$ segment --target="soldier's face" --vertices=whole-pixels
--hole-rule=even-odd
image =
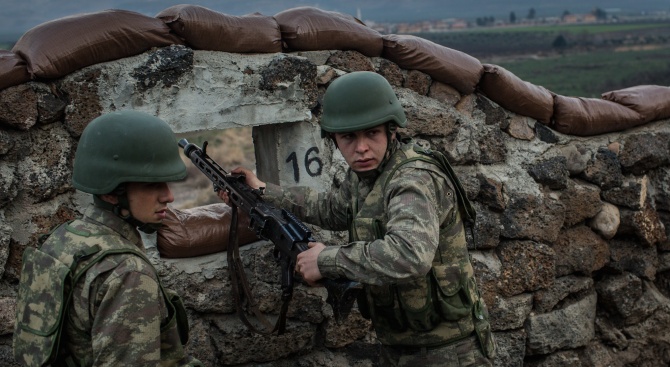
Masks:
[[[380,125],[369,129],[346,133],[335,133],[333,134],[338,147],[349,166],[356,172],[363,172],[376,169],[380,164],[384,158],[388,142],[385,125]]]
[[[174,197],[166,182],[154,183],[132,182],[127,184],[127,195],[132,216],[144,223],[161,223],[166,216],[167,204],[174,201]]]

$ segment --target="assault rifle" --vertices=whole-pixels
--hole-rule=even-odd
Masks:
[[[285,329],[286,312],[292,296],[294,281],[294,269],[297,255],[308,249],[307,242],[314,242],[311,231],[300,220],[287,210],[276,208],[263,200],[262,189],[255,189],[246,184],[245,175],[230,174],[218,165],[206,152],[207,142],[201,148],[181,138],[178,144],[194,165],[212,181],[215,190],[224,190],[228,192],[232,209],[230,237],[228,248],[228,264],[238,313],[242,321],[253,331],[263,333],[251,324],[244,314],[238,288],[241,286],[244,290],[247,303],[260,321],[264,323],[270,333],[277,331],[281,335]],[[270,241],[275,245],[274,256],[281,266],[282,307],[279,318],[273,329],[269,330],[271,326],[257,309],[250,292],[239,254],[237,242],[237,207],[250,217],[250,227],[259,238]],[[320,281],[328,292],[327,302],[332,306],[335,317],[338,321],[349,314],[358,293],[363,288],[360,283],[347,280],[336,280],[324,278]]]

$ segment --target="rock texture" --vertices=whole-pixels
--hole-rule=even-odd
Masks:
[[[508,111],[478,92],[463,94],[419,71],[403,69],[386,59],[365,56],[355,51],[322,51],[248,55],[192,50],[184,46],[169,46],[127,58],[89,66],[57,80],[29,82],[0,91],[0,364],[12,366],[11,347],[16,290],[24,248],[37,245],[38,238],[57,224],[77,216],[77,205],[90,199],[74,190],[69,182],[77,140],[87,122],[101,113],[124,108],[138,109],[166,119],[178,133],[254,125],[256,150],[268,155],[258,173],[286,185],[295,184],[294,174],[286,171],[285,148],[266,143],[277,141],[297,147],[317,146],[323,180],[337,182],[340,158],[330,145],[319,140],[320,99],[328,83],[342,73],[358,70],[374,70],[390,80],[406,110],[410,124],[402,133],[446,152],[478,210],[477,231],[471,248],[477,278],[489,307],[499,350],[494,366],[667,366],[670,362],[670,244],[667,238],[670,215],[668,195],[670,160],[670,120],[660,120],[626,131],[585,137],[560,134],[536,120]],[[355,310],[342,324],[335,323],[324,289],[297,286],[289,311],[288,330],[284,335],[260,335],[250,332],[235,315],[225,253],[182,259],[162,259],[148,236],[146,245],[166,285],[180,292],[186,303],[192,328],[189,351],[208,365],[277,366],[375,366],[378,350],[370,324]],[[280,303],[279,270],[274,261],[271,244],[262,241],[242,248],[241,255],[260,310],[270,317],[278,315]]]

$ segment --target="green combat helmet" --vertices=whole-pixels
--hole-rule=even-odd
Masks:
[[[333,81],[327,89],[323,99],[323,113],[321,119],[322,138],[329,133],[336,133],[351,132],[370,128],[390,121],[399,127],[405,127],[407,122],[404,110],[389,83],[384,77],[374,72],[361,71],[346,74]]]
[[[187,173],[185,165],[181,159],[174,134],[168,124],[156,117],[136,111],[119,111],[103,115],[90,122],[81,135],[75,155],[72,183],[75,188],[94,195],[94,205],[111,211],[143,232],[152,233],[156,231],[159,225],[139,221],[130,214],[123,215],[122,209],[130,210],[128,199],[124,183],[131,182],[166,182],[177,181],[185,178]],[[119,203],[115,205],[102,200],[99,195],[114,193],[119,197]]]
[[[169,126],[159,118],[138,111],[119,111],[103,115],[90,122],[81,135],[75,155],[72,183],[76,189],[96,195],[112,193],[120,184],[127,182],[167,182],[181,180],[186,176],[186,167],[180,157],[174,134]]]

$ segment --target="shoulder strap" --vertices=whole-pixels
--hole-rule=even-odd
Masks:
[[[134,247],[129,247],[106,249],[102,250],[99,245],[92,245],[86,253],[90,253],[90,255],[76,259],[72,269],[73,274],[72,285],[74,286],[85,273],[93,266],[107,256],[118,254],[132,254],[140,258],[151,267],[156,275],[157,282],[168,309],[168,318],[176,317],[178,326],[177,328],[182,344],[186,344],[189,338],[189,331],[188,322],[184,307],[181,298],[176,293],[172,294],[164,287],[160,278],[154,266],[142,251]],[[95,256],[79,269],[76,268],[81,261],[92,256]],[[71,297],[68,294],[68,302]]]
[[[293,278],[290,276],[286,278],[282,277],[282,304],[279,317],[273,327],[269,320],[261,313],[257,303],[251,291],[239,253],[239,246],[237,233],[238,223],[238,214],[237,205],[232,204],[232,214],[229,233],[227,254],[228,270],[231,281],[232,293],[235,303],[238,316],[243,323],[253,332],[260,334],[268,335],[277,331],[279,336],[285,332],[286,321],[289,304],[293,294]],[[243,305],[246,304],[256,317],[258,321],[262,324],[262,328],[255,326],[247,317]],[[282,274],[292,274],[293,269],[284,269],[284,262],[280,262],[282,265]],[[274,257],[278,257],[277,252]]]
[[[461,183],[447,159],[441,152],[425,149],[415,144],[414,151],[420,155],[408,158],[396,165],[387,177],[384,188],[394,175],[396,170],[407,163],[419,160],[429,163],[436,164],[449,178],[454,186],[458,207],[463,221],[466,226],[473,227],[476,219],[476,211],[467,197],[466,193]]]

